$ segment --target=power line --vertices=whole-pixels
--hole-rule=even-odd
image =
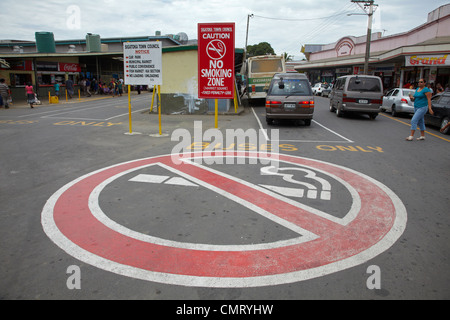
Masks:
[[[285,46],[291,48],[295,45],[298,46],[298,43],[306,44],[310,40],[314,39],[318,35],[322,33],[327,28],[331,25],[337,22],[347,15],[349,9],[357,5],[353,3],[347,3],[344,7],[335,14],[324,18],[322,18],[326,20],[319,24],[313,27],[313,31],[308,30],[304,30],[303,34],[299,34],[296,38],[300,40],[299,42],[296,41],[296,44],[293,43],[290,45]]]
[[[256,15],[252,15],[255,17],[266,19],[284,21],[300,21],[298,22],[305,21],[310,21],[326,19],[338,16],[347,14],[347,12],[343,13],[341,13],[325,17],[315,18],[303,19],[299,19],[281,18],[267,17]]]

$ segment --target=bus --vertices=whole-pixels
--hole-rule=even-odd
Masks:
[[[243,65],[241,72],[241,74],[245,76],[246,88],[246,92],[249,100],[252,99],[264,99],[267,94],[267,90],[273,77],[277,73],[286,73],[286,64],[283,56],[267,55],[263,56],[259,56],[249,57]]]

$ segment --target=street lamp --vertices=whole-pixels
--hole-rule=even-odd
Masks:
[[[374,0],[351,0],[351,2],[356,3],[360,6],[368,17],[368,26],[367,30],[366,47],[365,59],[364,68],[364,74],[368,75],[368,69],[370,54],[370,47],[372,28],[373,10],[373,6],[379,6],[375,4],[374,5]],[[364,3],[364,7],[370,6],[369,7],[369,13],[367,13],[365,9],[361,5],[361,3]],[[351,15],[353,14],[348,14]]]

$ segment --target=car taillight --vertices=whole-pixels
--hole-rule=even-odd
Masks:
[[[281,101],[277,101],[267,100],[266,103],[266,107],[279,107],[283,104],[282,103]]]
[[[314,106],[314,100],[311,100],[307,101],[300,101],[299,103],[300,107],[305,108],[313,108]]]
[[[256,92],[256,88],[255,85],[252,85],[252,92],[255,93]]]
[[[372,99],[371,102],[373,104],[382,104],[382,99]]]
[[[402,98],[401,101],[403,103],[408,104],[408,101],[404,98]]]

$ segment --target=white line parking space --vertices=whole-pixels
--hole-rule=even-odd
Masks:
[[[58,106],[58,109],[49,111],[35,112],[24,115],[18,116],[18,118],[33,117],[39,117],[45,119],[62,119],[69,120],[92,121],[109,121],[113,119],[128,116],[128,101],[125,96],[120,98],[109,98],[97,99],[79,104],[70,104],[62,106]],[[133,113],[141,112],[149,109],[151,101],[148,101],[148,95],[141,97],[133,97],[132,101]]]
[[[271,140],[268,136],[267,132],[268,128],[263,126],[261,119],[263,116],[261,112],[257,113],[252,106],[252,112],[255,117],[260,128],[264,134],[267,141],[290,142],[326,143],[351,143],[355,142],[320,123],[315,120],[311,120],[314,125],[308,126],[306,130],[292,130],[295,129],[301,129],[301,127],[294,126],[290,123],[285,123],[281,124],[276,128],[282,129],[280,132],[280,139],[276,140]],[[337,136],[340,139],[336,139]]]

